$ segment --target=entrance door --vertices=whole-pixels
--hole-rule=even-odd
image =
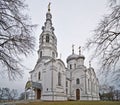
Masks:
[[[76,89],[76,100],[80,100],[80,90],[78,89]]]
[[[37,99],[40,99],[41,97],[41,90],[39,89],[37,89]]]

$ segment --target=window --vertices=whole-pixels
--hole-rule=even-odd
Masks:
[[[42,56],[42,51],[40,51],[40,59]]]
[[[68,87],[68,81],[66,81],[66,87]]]
[[[54,36],[52,36],[52,37],[54,41]]]
[[[47,35],[46,38],[46,42],[49,43],[49,35]]]
[[[44,40],[42,35],[42,42],[43,44],[43,40]]]
[[[61,86],[61,73],[59,71],[58,76],[58,85]]]
[[[70,69],[72,69],[72,65],[70,63]]]
[[[66,89],[66,94],[68,94],[68,89]]]
[[[76,84],[80,84],[79,78],[76,79]]]
[[[74,64],[74,68],[76,69],[76,64]]]
[[[55,54],[56,53],[52,52],[52,57],[55,58]]]
[[[39,81],[41,77],[41,73],[39,71],[38,75],[38,79]]]
[[[54,42],[54,36],[52,36],[53,40],[53,44]]]

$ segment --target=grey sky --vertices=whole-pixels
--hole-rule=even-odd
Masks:
[[[71,47],[73,43],[75,46],[75,53],[78,53],[78,47],[81,46],[83,47],[84,46],[87,39],[92,36],[92,29],[93,31],[102,17],[108,10],[106,5],[108,0],[26,0],[26,4],[28,4],[29,8],[29,14],[31,17],[33,25],[34,24],[38,24],[38,26],[34,33],[35,33],[36,41],[36,51],[31,55],[24,59],[24,63],[30,70],[25,70],[23,79],[21,79],[14,81],[10,81],[6,78],[4,77],[0,77],[1,81],[0,82],[0,87],[8,87],[17,89],[20,91],[24,91],[24,87],[26,82],[27,82],[29,75],[29,71],[32,70],[34,67],[36,63],[37,59],[37,53],[39,41],[39,36],[41,33],[42,32],[41,27],[44,25],[47,8],[48,3],[51,2],[51,6],[52,20],[53,25],[55,29],[55,34],[57,38],[58,42],[58,57],[60,57],[60,52],[62,55],[62,57],[61,57],[64,62],[66,62],[66,58],[71,54]],[[85,64],[88,68],[89,56],[88,52],[84,52],[82,51],[86,58]],[[96,67],[96,65],[93,65],[93,67]]]

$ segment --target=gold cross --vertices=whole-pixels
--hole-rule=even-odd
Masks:
[[[81,46],[79,46],[79,55],[81,55]]]
[[[50,7],[51,3],[49,1],[48,7],[48,11],[50,11]]]
[[[91,67],[91,61],[89,61],[89,67]]]
[[[72,48],[72,54],[74,54],[74,47],[75,45],[73,43]]]

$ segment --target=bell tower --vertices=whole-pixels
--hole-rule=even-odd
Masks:
[[[38,53],[39,59],[45,59],[56,58],[58,54],[57,51],[57,39],[54,33],[54,27],[52,25],[52,16],[50,12],[50,2],[48,5],[48,12],[46,14],[46,20],[43,27],[42,28],[42,32],[39,39],[39,48]]]

